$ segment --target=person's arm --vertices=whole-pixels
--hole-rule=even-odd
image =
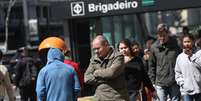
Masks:
[[[75,82],[74,85],[75,83],[74,87],[74,91],[76,98],[78,96],[81,90],[80,84],[79,80],[75,71],[74,71],[73,75],[75,75],[73,77]]]
[[[92,61],[91,61],[85,73],[84,74],[84,82],[88,84],[93,84],[97,82],[97,81],[94,75],[93,74],[95,70],[95,69],[92,64]]]
[[[10,79],[8,71],[6,71],[5,78],[5,85],[6,89],[9,99],[9,101],[15,101],[15,98],[14,93]]]
[[[80,69],[79,65],[76,63],[73,65],[78,76],[78,77],[80,84],[81,89],[85,88],[84,87],[84,78],[83,74]]]
[[[180,70],[180,65],[178,63],[178,58],[177,58],[175,66],[175,79],[178,85],[182,87],[183,87],[184,81],[184,80],[181,69]]]
[[[30,62],[31,66],[31,68],[30,66],[31,72],[32,80],[35,81],[37,76],[37,68],[40,68],[36,66],[36,62],[32,59]]]
[[[156,60],[157,62],[155,55],[154,54],[154,50],[152,49],[151,48],[150,55],[148,62],[148,69],[149,67],[148,71],[148,75],[153,85],[155,83],[156,75]]]
[[[24,64],[20,61],[22,60],[19,60],[15,66],[15,73],[14,80],[13,80],[15,85],[18,87],[19,85],[19,83],[23,73],[22,73],[24,70],[22,65]]]
[[[96,70],[93,75],[96,77],[101,78],[107,79],[111,79],[116,77],[120,75],[123,71],[124,73],[124,59],[123,55],[118,55],[118,56],[114,58],[116,59],[114,59],[112,64],[111,67],[107,68],[101,69]]]
[[[194,55],[190,57],[190,60],[193,65],[200,71],[201,71],[201,50],[198,51],[194,54],[192,54]]]
[[[45,76],[42,70],[39,72],[39,74],[37,79],[36,90],[38,101],[45,101],[46,99],[47,91],[46,93],[45,80]]]
[[[155,88],[154,88],[152,83],[146,71],[145,71],[143,62],[141,60],[141,73],[143,78],[142,78],[144,86],[145,86],[152,92],[156,91],[155,90]]]

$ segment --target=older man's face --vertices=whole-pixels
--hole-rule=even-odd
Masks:
[[[105,43],[101,43],[100,40],[94,40],[92,43],[92,48],[94,52],[99,58],[103,58],[107,56],[108,49],[108,45]]]

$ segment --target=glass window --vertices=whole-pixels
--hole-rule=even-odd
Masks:
[[[133,41],[134,40],[138,42],[143,47],[145,43],[146,38],[150,37],[149,36],[157,38],[156,37],[156,28],[159,23],[165,23],[173,30],[172,35],[176,35],[182,32],[179,30],[184,26],[188,26],[190,29],[195,30],[191,28],[200,28],[201,28],[201,27],[199,27],[201,22],[201,9],[199,8],[195,8],[193,9],[189,9],[187,10],[185,9],[170,11],[151,12],[147,13],[140,13],[128,15],[111,16],[105,17],[99,17],[95,19],[91,20],[91,28],[90,26],[91,34],[91,39],[100,33],[104,35],[108,38],[111,45],[114,46],[123,38],[127,38]]]

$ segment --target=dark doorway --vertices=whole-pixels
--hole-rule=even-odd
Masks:
[[[83,72],[87,69],[90,59],[91,55],[90,44],[90,36],[89,21],[87,20],[78,19],[74,20],[69,20],[70,34],[70,41],[72,49],[73,56],[74,60],[76,60],[80,65],[80,67]]]
[[[89,64],[91,56],[90,39],[90,29],[89,20],[78,19],[74,20],[70,19],[72,20],[69,20],[69,24],[70,38],[71,49],[74,61],[75,59],[79,64],[79,65],[83,73],[85,72]],[[94,94],[94,88],[89,85],[84,84],[84,89],[82,91],[81,96],[86,96]]]

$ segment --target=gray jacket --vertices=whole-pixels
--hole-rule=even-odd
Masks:
[[[189,56],[187,54],[183,53],[180,54],[177,58],[176,64],[175,67],[175,78],[177,82],[178,85],[180,85],[180,90],[182,95],[187,94],[192,95],[196,94],[201,93],[201,50],[197,52],[189,59]]]
[[[174,69],[177,55],[181,52],[181,50],[177,43],[176,39],[169,37],[169,38],[168,42],[163,45],[159,44],[159,42],[158,40],[152,45],[150,57],[149,62],[149,69],[148,74],[153,84],[155,84],[159,86],[171,86],[171,85],[176,83],[175,78],[175,74]]]
[[[111,48],[111,49],[107,57],[102,60],[101,60],[96,56],[92,57],[88,68],[87,69],[85,73],[84,78],[85,83],[89,84],[94,85],[96,86],[95,97],[96,100],[99,101],[128,101],[128,94],[126,86],[125,78],[124,73],[124,60],[123,55],[115,51]]]

